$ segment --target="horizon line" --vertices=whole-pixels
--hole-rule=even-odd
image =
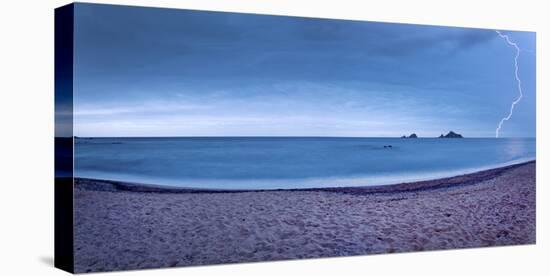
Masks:
[[[419,136],[416,138],[410,138],[408,137],[404,138],[400,136],[314,136],[305,136],[273,135],[230,135],[226,136],[218,135],[205,135],[183,136],[176,135],[162,136],[83,136],[76,135],[72,136],[59,136],[55,138],[125,138],[385,138],[408,139],[429,139],[433,138],[442,139],[466,139],[470,138],[489,139],[504,139],[517,138],[521,139],[532,138],[536,138],[536,136],[501,137],[497,138],[493,136],[476,136],[457,138],[441,138],[438,136]]]

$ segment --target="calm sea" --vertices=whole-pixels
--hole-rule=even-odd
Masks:
[[[359,186],[389,184],[445,177],[535,159],[535,138],[503,138],[497,139],[487,138],[444,139],[432,138],[407,139],[393,138],[331,138],[299,137],[195,137],[187,138],[77,138],[75,146],[75,176],[92,178],[184,187],[230,189],[254,189]]]

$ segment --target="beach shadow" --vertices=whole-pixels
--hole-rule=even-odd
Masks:
[[[49,266],[53,267],[54,265],[54,261],[53,257],[49,256],[40,256],[39,258],[40,262],[48,266]]]

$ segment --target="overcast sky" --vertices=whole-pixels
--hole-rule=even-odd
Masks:
[[[399,136],[414,132],[421,136],[435,136],[453,130],[469,137],[494,137],[497,124],[508,113],[511,102],[519,95],[514,77],[514,49],[492,30],[473,29],[273,16],[83,4],[77,4],[75,14],[75,135],[80,136],[385,136]],[[513,118],[505,123],[501,131],[501,137],[535,137],[535,33],[503,31],[523,49],[519,61],[524,97],[517,106]]]

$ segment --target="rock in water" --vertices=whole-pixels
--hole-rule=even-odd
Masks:
[[[413,132],[410,136],[406,136],[406,135],[401,136],[401,138],[418,138],[418,136],[414,133]]]
[[[453,132],[455,131],[450,131],[449,133],[445,135],[442,134],[438,137],[441,138],[462,138],[464,137],[460,134]]]

